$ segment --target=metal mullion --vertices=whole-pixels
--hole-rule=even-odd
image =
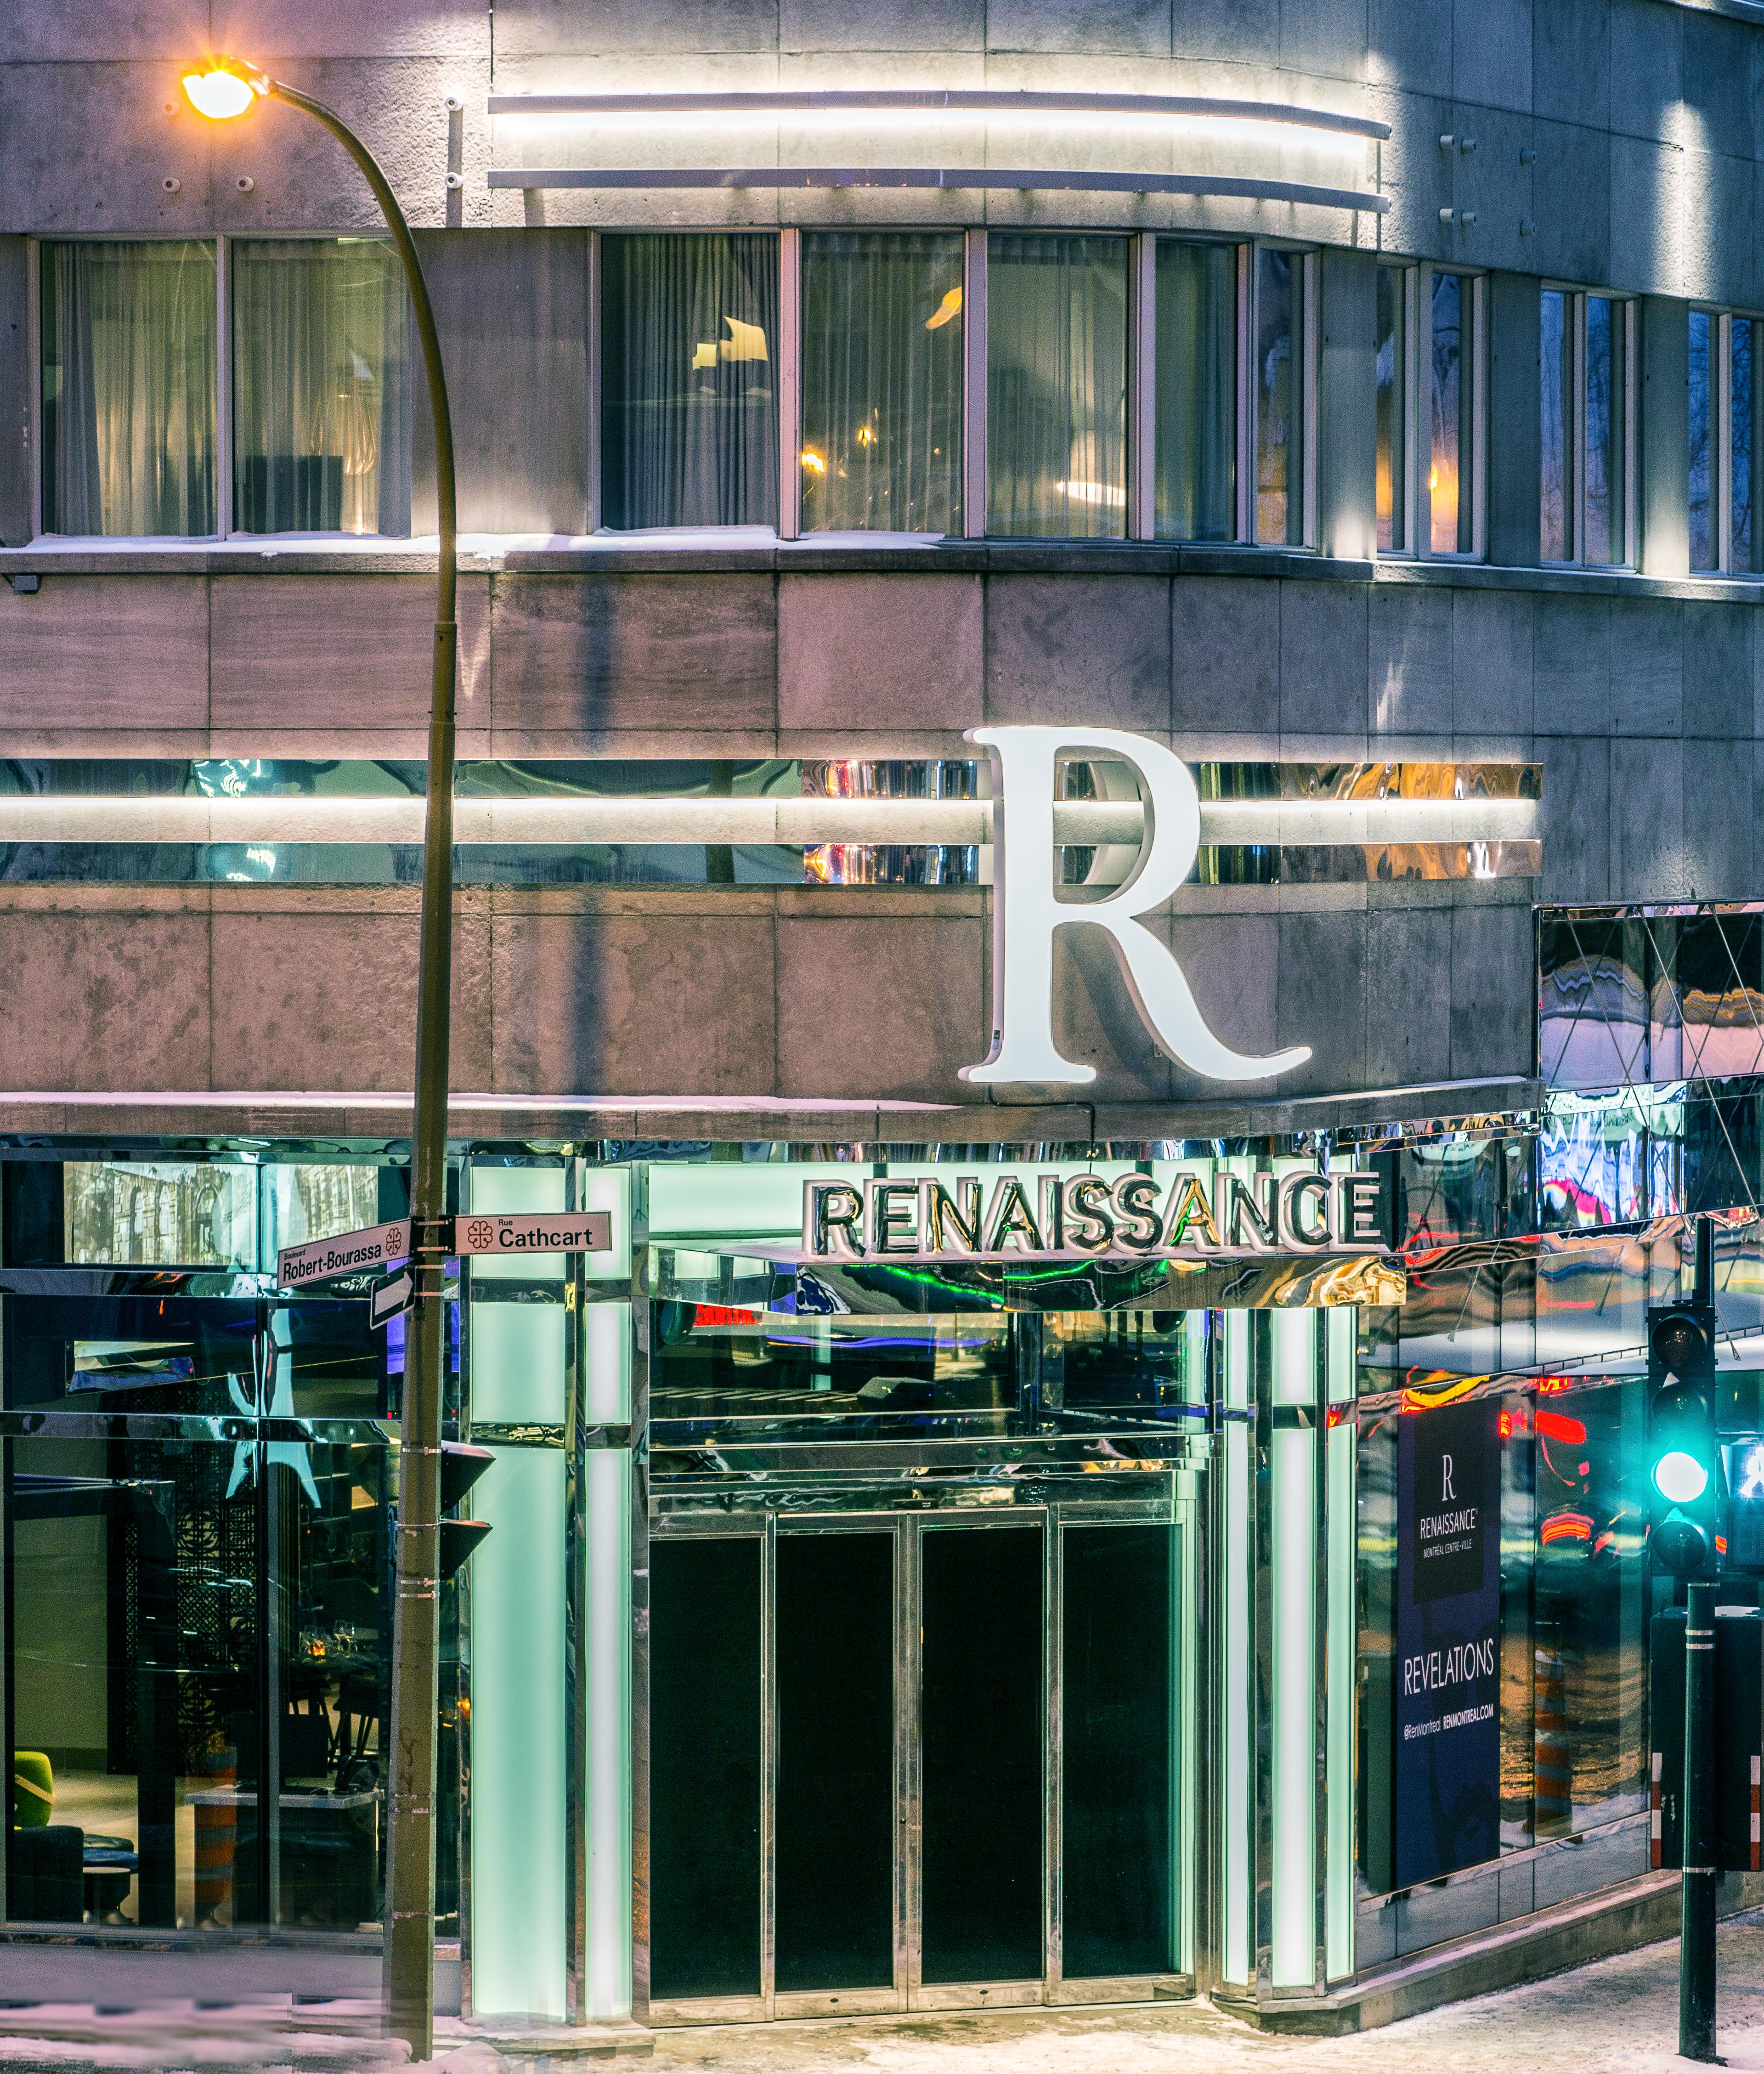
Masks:
[[[902,1522],[897,1606],[900,1615],[896,1679],[901,1797],[897,1813],[898,1861],[900,1869],[901,1912],[897,1927],[897,1961],[904,2005],[910,2009],[922,1984],[923,1937],[923,1701],[922,1683],[923,1596],[922,1580],[923,1520],[912,1518]]]
[[[1256,390],[1254,378],[1255,273],[1257,247],[1251,242],[1237,246],[1237,345],[1236,376],[1237,395],[1237,538],[1248,543],[1255,540]]]
[[[1133,259],[1130,324],[1129,404],[1129,503],[1126,532],[1130,539],[1150,540],[1155,536],[1156,348],[1155,279],[1158,239],[1155,233],[1142,233],[1130,241]]]
[[[1272,1437],[1270,1313],[1254,1311],[1246,1315],[1250,1338],[1250,1390],[1252,1408],[1248,1502],[1250,1629],[1249,1657],[1254,1670],[1248,1705],[1253,1757],[1250,1769],[1251,1882],[1250,1986],[1253,2000],[1265,2001],[1271,1995],[1273,1869],[1273,1572],[1271,1490]]]
[[[1711,429],[1716,448],[1717,505],[1717,568],[1723,575],[1732,572],[1733,472],[1731,365],[1733,317],[1724,312],[1715,320],[1716,378],[1711,393]]]
[[[216,236],[217,324],[217,366],[215,469],[215,515],[217,538],[225,541],[233,531],[233,336],[230,283],[231,238],[224,233]]]
[[[964,443],[963,535],[969,539],[984,538],[987,529],[988,508],[987,341],[987,233],[984,228],[971,228],[965,233],[963,311],[964,349],[963,436]]]
[[[1415,379],[1417,434],[1415,472],[1415,483],[1414,553],[1419,558],[1432,557],[1431,498],[1431,327],[1433,265],[1424,261],[1415,269],[1416,287]]]
[[[43,425],[42,309],[41,292],[43,245],[38,238],[27,237],[25,245],[27,273],[27,349],[28,358],[31,455],[31,522],[32,539],[41,537],[43,529]],[[0,1865],[0,1894],[3,1894],[4,1867]]]
[[[1328,1623],[1329,1556],[1327,1475],[1329,1399],[1328,1365],[1328,1312],[1313,1312],[1314,1393],[1312,1410],[1312,1467],[1314,1530],[1312,1663],[1314,1720],[1313,1877],[1314,1890],[1312,1988],[1326,1989],[1328,1886]],[[1460,415],[1460,477],[1463,446]]]
[[[1053,2002],[1063,1978],[1063,1634],[1064,1630],[1062,1519],[1058,1505],[1046,1507],[1043,1574],[1044,1657],[1043,1750],[1044,1766],[1043,1840],[1043,2000]]]
[[[1320,443],[1317,374],[1320,354],[1320,267],[1318,253],[1310,250],[1303,254],[1299,271],[1303,294],[1298,330],[1303,354],[1299,383],[1300,412],[1301,494],[1300,546],[1317,546],[1320,532],[1320,502],[1318,475]]]
[[[1587,449],[1586,442],[1586,327],[1587,300],[1584,294],[1574,293],[1567,297],[1571,317],[1568,327],[1569,396],[1572,465],[1571,537],[1568,560],[1585,564],[1586,482]]]
[[[800,455],[801,263],[802,234],[799,228],[787,225],[779,231],[779,504],[778,534],[782,539],[795,539],[800,534],[801,481]]]
[[[762,1542],[761,1652],[762,1715],[760,1843],[761,1856],[761,1995],[766,2018],[775,2014],[776,1842],[778,1738],[776,1727],[776,1582],[777,1514],[770,1510],[765,1515]]]
[[[1472,277],[1472,358],[1470,388],[1471,449],[1471,552],[1480,560],[1486,556],[1487,404],[1487,308],[1486,277],[1480,275]]]
[[[649,1300],[646,1170],[632,1169],[630,1319],[630,1638],[631,1849],[631,1979],[633,2022],[644,2026],[650,2022],[651,1948],[650,1639],[649,1360],[652,1316]]]
[[[602,274],[601,233],[596,229],[588,232],[585,288],[588,411],[588,447],[585,503],[585,531],[591,535],[599,528],[601,501],[602,416],[601,393],[601,361],[600,326]]]

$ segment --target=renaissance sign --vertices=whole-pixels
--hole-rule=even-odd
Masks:
[[[1175,953],[1138,918],[1168,899],[1186,881],[1199,853],[1200,831],[1200,797],[1190,771],[1171,750],[1146,738],[1109,729],[1009,727],[969,730],[965,738],[988,747],[992,758],[996,812],[993,1002],[995,1023],[987,1060],[960,1071],[969,1082],[1037,1087],[1091,1082],[1095,1069],[1063,1056],[1053,1034],[1053,944],[1060,928],[1096,928],[1107,934],[1138,1014],[1166,1055],[1210,1079],[1240,1082],[1266,1080],[1300,1065],[1312,1056],[1303,1045],[1256,1057],[1233,1051],[1208,1027]],[[1058,758],[1076,750],[1126,762],[1137,772],[1142,792],[1146,835],[1135,869],[1120,890],[1101,899],[1079,903],[1057,899],[1053,814]]]
[[[1368,1172],[1215,1175],[1211,1196],[1197,1175],[1178,1171],[1167,1184],[1138,1171],[1110,1180],[1097,1174],[1007,1173],[993,1180],[945,1171],[940,1175],[804,1183],[802,1252],[808,1258],[1096,1258],[1105,1254],[1191,1258],[1383,1253],[1389,1249],[1380,1207],[1381,1180]]]

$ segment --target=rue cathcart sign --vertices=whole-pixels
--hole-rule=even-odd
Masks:
[[[1200,1175],[1179,1171],[1167,1180],[1137,1171],[1111,1180],[1101,1175],[1015,1171],[991,1178],[943,1173],[804,1184],[802,1251],[809,1258],[1094,1258],[1109,1254],[1194,1258],[1385,1252],[1388,1248],[1378,1175],[1363,1172],[1214,1175],[1210,1192]]]

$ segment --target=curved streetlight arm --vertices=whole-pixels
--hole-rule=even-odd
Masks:
[[[433,421],[440,538],[423,852],[411,1201],[416,1304],[407,1348],[401,1426],[391,1717],[391,1773],[383,1935],[384,2013],[387,2031],[409,2040],[415,2060],[432,2053],[436,1800],[438,1707],[440,1455],[445,1378],[449,1369],[442,1244],[436,1228],[445,1211],[450,1031],[456,621],[456,495],[450,411],[432,307],[410,229],[390,184],[370,151],[333,111],[288,85],[268,79],[258,90],[314,118],[341,144],[366,178],[384,215],[403,266],[423,353]]]

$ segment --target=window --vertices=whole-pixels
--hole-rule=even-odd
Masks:
[[[1306,301],[1306,255],[1262,246],[1255,252],[1254,358],[1250,387],[1254,415],[1254,539],[1264,544],[1299,544],[1306,538],[1305,510]]]
[[[250,534],[324,531],[397,535],[410,531],[410,450],[399,433],[409,418],[408,312],[402,268],[394,250],[382,241],[305,239],[239,243],[232,252],[233,356],[233,514],[236,530]]]
[[[1434,556],[1471,556],[1482,552],[1484,292],[1481,277],[1462,271],[1386,263],[1378,268],[1375,353],[1378,539],[1380,552]]]
[[[779,241],[771,235],[665,234],[613,235],[602,238],[601,509],[604,524],[613,530],[777,524],[779,421],[773,363],[779,312]]]
[[[1236,537],[1237,248],[1159,239],[1156,245],[1154,396],[1155,468],[1155,532],[1163,539],[1227,541]]]
[[[804,531],[870,529],[940,534],[960,533],[962,523],[964,324],[964,240],[961,234],[833,232],[808,233],[803,242],[801,521]]]
[[[212,242],[57,243],[43,247],[41,281],[43,531],[65,535],[210,535],[216,532],[217,295],[216,246]]]
[[[1378,271],[1375,325],[1376,506],[1378,548],[1385,552],[1401,552],[1408,546],[1407,483],[1409,300],[1415,269],[1381,263]]]
[[[43,530],[63,535],[212,537],[269,532],[408,533],[411,493],[408,306],[400,267],[389,243],[371,239],[49,243],[42,252]],[[224,365],[222,307],[229,312],[230,365]]]
[[[1753,404],[1753,370],[1760,342],[1761,321],[1750,316],[1693,309],[1689,313],[1689,562],[1692,572],[1751,574],[1764,568],[1752,518],[1752,490],[1758,430]]]
[[[1128,240],[1117,237],[994,233],[988,246],[988,531],[1002,535],[1121,538],[1127,532],[1127,438]]]
[[[1610,566],[1630,561],[1634,535],[1630,458],[1633,440],[1633,305],[1626,300],[1564,290],[1544,290],[1540,300],[1541,418],[1540,545],[1543,560]]]

